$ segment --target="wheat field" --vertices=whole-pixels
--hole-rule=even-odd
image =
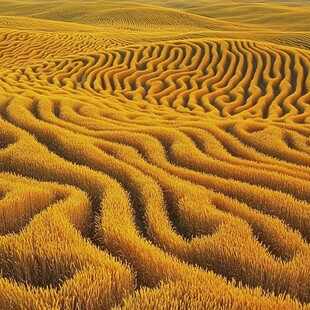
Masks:
[[[310,3],[306,0],[263,0],[258,3],[248,0],[167,0],[139,0],[132,2],[105,0],[0,0],[0,309],[54,309],[114,309],[168,309],[310,309]]]

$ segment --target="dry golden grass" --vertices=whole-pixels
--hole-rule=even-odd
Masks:
[[[309,22],[310,8],[308,1],[212,1],[160,0],[129,2],[101,0],[85,1],[3,0],[0,7],[0,309],[280,309],[310,309],[310,26]]]

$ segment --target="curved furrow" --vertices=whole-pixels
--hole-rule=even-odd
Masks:
[[[248,102],[248,93],[249,83],[251,79],[253,70],[255,71],[257,68],[252,65],[251,57],[253,53],[248,53],[244,50],[244,46],[243,42],[236,42],[234,50],[238,51],[240,61],[237,67],[236,66],[236,70],[238,77],[238,81],[236,85],[229,84],[230,88],[229,94],[230,96],[230,100],[228,104],[223,106],[222,112],[223,116],[229,116],[234,113],[235,109],[243,105],[244,102]]]
[[[252,149],[244,149],[244,155],[247,156],[243,158],[245,159],[258,162],[264,161],[269,164],[273,164],[274,163],[274,159],[266,157],[267,156],[260,155],[257,153],[255,154]],[[233,138],[222,130],[220,131],[215,131],[215,128],[208,126],[210,127],[206,127],[206,129],[211,130],[214,135],[215,133],[220,140],[220,141],[225,143],[225,150],[231,150],[231,148],[228,143],[235,145],[237,141],[238,140],[227,140],[227,138]],[[290,169],[292,175],[293,174],[298,177],[298,172],[295,174],[293,173],[292,168],[295,170],[298,168],[301,174],[304,169],[304,173],[308,174],[308,169],[294,166],[295,165],[286,164],[287,168]],[[76,119],[74,123],[82,125],[86,122],[89,124],[87,128],[91,128],[90,117],[85,117],[85,116],[80,119],[81,120]],[[93,128],[95,129],[105,129],[103,120],[102,119],[100,124],[98,121],[98,125],[101,124],[101,126],[97,126]],[[72,114],[68,115],[68,119],[72,122],[75,116]],[[112,125],[111,121],[108,122],[110,123],[105,126],[108,128]],[[261,129],[263,129],[267,127],[265,125],[261,125]],[[93,113],[89,114],[89,116],[95,117]],[[239,145],[239,150],[241,150],[242,144]],[[68,123],[64,123],[63,126],[67,126]],[[249,158],[249,156],[252,152],[254,154],[250,156]],[[289,170],[286,170],[286,174],[289,171]],[[284,170],[282,170],[280,168],[279,172]],[[251,128],[252,131],[253,127],[251,123],[252,129]],[[90,132],[86,134],[91,134],[91,132]],[[234,153],[232,155],[236,157]],[[239,153],[238,156],[239,157],[241,153]],[[298,140],[300,141],[301,136]],[[86,113],[86,109],[82,109],[85,110]],[[88,113],[84,114],[88,115]],[[116,121],[115,126],[117,123]],[[65,115],[62,116],[65,117]],[[91,111],[93,110],[88,110]],[[280,161],[279,164],[281,163]]]
[[[67,307],[73,307],[76,303],[93,307],[111,307],[132,292],[134,283],[132,275],[128,267],[124,267],[109,256],[95,248],[82,237],[78,231],[88,230],[89,225],[88,221],[90,209],[86,195],[75,188],[52,183],[45,183],[23,178],[9,174],[1,174],[1,180],[21,191],[21,197],[31,204],[40,202],[43,197],[42,193],[49,196],[49,191],[65,199],[55,203],[34,217],[27,227],[18,234],[12,234],[0,237],[1,259],[1,275],[0,279],[1,291],[0,296],[3,300],[2,307],[19,307],[20,303],[28,302],[28,306],[38,307],[38,299],[41,307],[52,308],[56,306]],[[42,192],[39,196],[22,196],[26,187]],[[113,284],[116,279],[121,285],[121,289]],[[103,288],[100,292],[96,289],[98,285]],[[102,294],[100,300],[98,294]],[[74,297],[71,295],[76,292]]]
[[[301,166],[309,167],[310,161],[308,154],[303,153],[293,149],[288,146],[282,138],[283,134],[283,130],[281,128],[267,127],[263,130],[258,131],[250,132],[247,129],[248,126],[244,126],[244,124],[236,124],[234,127],[230,127],[229,131],[233,134],[237,136],[243,143],[250,146],[254,148],[260,152],[287,162],[297,164]],[[269,142],[273,141],[273,143]]]
[[[63,57],[75,54],[88,53],[98,51],[103,51],[108,48],[125,45],[121,42],[117,43],[115,39],[114,40],[108,36],[101,38],[96,38],[95,36],[86,34],[78,35],[62,33],[61,34],[43,33],[39,33],[28,31],[23,31],[1,30],[0,48],[1,62],[1,67],[5,67],[9,68],[13,66],[22,65],[29,63],[35,63],[35,60],[46,59],[57,56],[63,56]]]
[[[62,146],[56,153],[60,154],[71,161],[76,162],[77,159],[81,163],[90,167],[96,170],[103,169],[99,167],[104,167],[109,170],[104,170],[105,173],[107,173],[117,179],[121,177],[121,184],[124,184],[125,188],[129,189],[126,184],[132,184],[133,188],[129,187],[130,191],[133,195],[137,195],[135,182],[140,179],[141,185],[137,187],[139,188],[138,192],[143,193],[143,184],[148,184],[148,188],[151,184],[151,181],[143,181],[143,175],[138,176],[132,175],[129,180],[124,179],[124,178],[128,172],[129,166],[122,172],[120,170],[122,166],[121,161],[117,164],[113,164],[113,161],[111,157],[107,162],[111,163],[110,164],[111,168],[107,165],[100,164],[101,161],[106,162],[104,154],[96,155],[97,152],[91,146],[83,147],[83,153],[83,157],[77,157],[72,153],[70,156],[69,150],[62,149],[64,146],[66,149],[66,144],[63,142],[70,140],[72,144],[72,146],[75,150],[75,152],[80,153],[82,150],[78,150],[78,143],[77,145],[78,140],[75,142],[72,134],[71,133],[72,138],[66,137],[65,132],[61,132],[57,133],[50,130],[50,134],[54,134],[49,138],[57,143],[58,147]],[[157,173],[157,176],[152,176],[161,184],[165,186],[165,191],[167,191],[167,187],[171,187],[172,192],[169,193],[169,195],[181,195],[181,197],[177,198],[179,209],[184,204],[185,210],[180,209],[180,213],[181,218],[184,218],[183,221],[186,220],[185,225],[183,224],[188,229],[190,229],[191,225],[188,221],[193,215],[187,213],[190,209],[189,207],[190,203],[184,194],[181,194],[181,188],[177,190],[177,188],[173,189],[177,184],[176,182],[171,182],[168,178],[165,182],[164,179],[159,179]],[[14,118],[14,124],[20,126],[30,132],[35,133],[39,140],[45,143],[49,143],[48,140],[42,141],[40,137],[42,132],[48,133],[48,128],[42,124],[41,124],[39,128],[39,122],[36,126],[36,121],[32,121],[28,126],[26,122],[21,123],[22,119],[16,118],[16,115]],[[258,282],[244,282],[252,285],[256,285],[260,283],[264,288],[266,284],[266,289],[270,288],[270,284],[260,282],[262,280],[255,279],[252,281],[260,281]],[[231,258],[227,261],[228,265],[224,270],[228,270],[224,274],[228,277],[233,277],[227,273],[230,268],[229,261],[234,258]],[[218,272],[223,273],[219,270],[214,266],[212,264],[210,259],[211,269],[213,268]],[[234,277],[238,277],[240,280],[246,277],[241,275],[234,274]],[[200,218],[199,217],[192,222],[197,224],[195,226],[195,230],[198,224],[197,220]],[[284,289],[278,288],[276,290],[274,287],[273,291],[277,291],[279,289],[279,294]],[[142,196],[143,201],[148,205],[146,197]],[[153,200],[154,198],[154,190],[149,189],[152,194]],[[127,152],[122,152],[126,158],[128,157]],[[243,248],[238,246],[239,250],[241,250],[240,254],[243,252]],[[231,252],[237,255],[236,248]],[[129,154],[132,161],[135,157]],[[189,191],[194,194],[196,192],[193,190]],[[160,203],[160,200],[156,199],[154,200]],[[198,192],[194,197],[197,195],[202,196]],[[152,208],[154,211],[154,207],[152,203]],[[197,261],[193,261],[193,263],[198,263]],[[299,298],[305,298],[300,295]],[[185,215],[181,214],[186,211]],[[26,116],[26,112],[22,113]],[[62,141],[60,145],[60,137]],[[115,166],[119,167],[115,170]],[[147,169],[151,170],[151,166]],[[270,266],[270,263],[265,263]],[[143,164],[140,162],[139,166]],[[210,256],[210,250],[208,250],[209,254]],[[237,260],[240,261],[241,257]],[[238,223],[237,226],[241,226]],[[225,232],[227,230],[223,228]],[[249,244],[249,241],[245,242]],[[299,294],[305,294],[300,292]],[[199,216],[200,213],[196,214]],[[16,106],[15,109],[19,107]],[[124,170],[125,168],[127,166],[124,166]],[[201,250],[201,245],[199,247]],[[242,281],[247,281],[246,279]],[[84,159],[81,161],[79,160]],[[154,234],[151,235],[154,236]],[[151,199],[150,202],[151,204]]]
[[[232,150],[228,143],[233,145],[237,143],[237,140],[231,140],[232,136],[226,134],[224,130],[219,131],[215,131],[215,128],[208,126],[210,127],[204,127],[208,130],[211,130],[214,135],[219,138],[221,142],[225,143],[225,150]],[[249,154],[243,159],[252,160],[248,163],[253,163],[253,161],[261,162],[264,161],[269,164],[274,164],[275,159],[269,158],[265,156],[262,156],[257,153],[253,152],[254,150],[244,148],[244,155]],[[294,165],[287,164],[287,170],[278,169],[279,172],[287,171],[284,173],[289,173],[293,175],[298,176],[298,172],[294,173],[295,172],[290,169],[294,168],[294,170],[299,169],[302,177],[302,171],[303,169],[306,176],[308,172],[308,169],[294,166]],[[83,118],[82,116],[79,121],[76,117],[75,123],[82,125],[86,122],[89,124],[88,128],[91,128],[90,122],[91,118],[85,116],[89,114],[87,112]],[[100,125],[93,128],[99,130],[104,130],[105,127],[102,119]],[[72,122],[75,116],[71,113],[69,117]],[[260,125],[261,129],[267,128],[266,125]],[[239,147],[238,145],[239,152],[241,151],[241,143]],[[90,113],[92,114],[88,115],[94,117],[94,113]],[[251,123],[251,130],[255,129],[254,128]],[[236,154],[232,153],[235,158]],[[241,154],[240,152],[238,155],[239,158]],[[254,155],[249,156],[252,152]],[[66,124],[62,125],[66,127]],[[92,134],[90,132],[86,134]],[[297,139],[299,141],[301,137]],[[282,162],[280,160],[279,164]],[[114,124],[117,125],[117,122]],[[111,123],[108,125],[111,126]],[[229,137],[229,140],[226,139]],[[257,168],[260,166],[256,166]],[[305,176],[302,178],[306,178]],[[255,123],[252,124],[255,125]],[[85,111],[86,113],[86,108]]]
[[[302,219],[307,216],[307,207],[301,202],[295,201],[287,196],[282,196],[277,191],[272,194],[275,197],[279,196],[279,201],[285,199],[286,203],[285,207],[275,201],[271,196],[271,191],[266,189],[264,190],[256,187],[252,187],[243,183],[234,182],[231,179],[229,183],[234,184],[232,191],[225,186],[227,182],[211,175],[200,175],[188,170],[188,174],[192,176],[196,175],[197,178],[193,177],[194,182],[203,182],[201,184],[216,189],[220,188],[225,194],[239,199],[250,204],[256,204],[258,208],[261,208],[266,211],[268,207],[268,212],[286,220],[289,224],[303,232],[305,238],[310,238],[307,234],[308,229],[306,224],[306,220]],[[169,137],[165,132],[161,135],[152,129],[151,130],[145,129],[140,132],[149,132],[156,137],[160,137],[160,140],[165,146],[174,143],[173,139],[180,140],[180,136],[178,137],[175,132]],[[307,187],[298,183],[297,178],[296,181],[298,190],[290,187],[287,188],[296,195],[300,195],[301,198],[307,198]],[[277,180],[273,175],[273,181],[275,185],[275,188],[282,187],[285,191],[286,181],[282,179]],[[233,194],[234,188],[240,188],[248,188],[246,195],[241,192],[236,196]],[[300,211],[293,215],[290,206],[292,204],[299,205]],[[184,177],[184,172],[179,168],[179,173]],[[197,157],[197,153],[195,156],[187,157],[192,158]],[[248,181],[250,175],[244,180]],[[182,144],[187,144],[184,140]],[[276,184],[280,181],[284,183]],[[178,169],[178,168],[170,167],[173,169]],[[272,187],[272,183],[268,185]],[[170,131],[166,130],[167,134]],[[68,154],[66,151],[64,154]],[[171,158],[171,152],[169,158]],[[304,190],[304,196],[302,195]],[[185,139],[181,139],[181,141]]]
[[[156,158],[158,159],[159,153],[162,153],[161,157],[165,157],[165,151],[160,143],[152,138],[148,135],[143,134],[137,134],[134,136],[133,134],[125,136],[123,132],[122,135],[116,135],[112,132],[108,132],[103,136],[108,140],[112,141],[125,143],[135,147],[138,151],[141,156],[147,161],[154,164],[156,163],[156,166],[160,166],[165,167],[165,170],[167,170],[167,165],[163,166],[162,164],[158,164]],[[142,162],[139,164],[135,165],[141,169]],[[145,168],[145,172],[146,170],[150,171],[151,167]],[[123,158],[125,153],[122,151],[122,156]],[[154,148],[157,143],[158,147]],[[157,151],[154,153],[154,149]],[[149,143],[147,142],[149,139]],[[133,157],[133,155],[129,155]],[[172,171],[172,169],[169,170]]]
[[[281,159],[275,158],[272,154],[268,154],[264,152],[260,152],[249,145],[242,139],[242,137],[234,134],[234,126],[238,123],[234,122],[229,124],[225,123],[219,124],[219,128],[213,126],[199,125],[194,127],[211,132],[223,145],[225,147],[225,151],[235,157],[256,162],[270,164],[289,169],[292,171],[299,171],[308,174],[309,172],[309,168],[299,165],[292,163],[286,162]],[[243,127],[249,134],[265,130],[269,127],[268,124],[263,123],[259,122],[248,121],[243,123]],[[293,126],[288,127],[288,129],[296,132],[296,134],[299,134],[301,139],[307,139],[304,135],[305,128],[299,133],[295,131],[297,127]],[[274,123],[275,128],[279,127],[281,131],[282,129],[287,127],[282,125],[279,126],[279,123]]]
[[[115,243],[113,247],[112,248],[110,244],[108,241],[111,239],[105,239],[107,235],[107,234],[111,234],[113,230],[109,229],[108,231],[105,227],[105,236],[104,239],[105,240],[104,244],[113,252],[114,247],[115,249]],[[180,269],[180,265],[177,262],[173,263],[176,266],[173,268],[178,268],[180,271],[178,276],[176,273],[175,275],[173,278],[182,276],[181,277],[181,278],[183,277],[182,274],[183,267]],[[143,247],[150,247],[146,244],[142,242],[140,242],[138,243],[142,246],[141,251]],[[108,204],[106,204],[104,209],[102,210],[106,210],[105,215],[108,209],[109,211]],[[142,261],[143,259],[145,261],[144,266],[146,264],[148,264],[145,260],[145,258],[141,257]],[[123,238],[123,235],[118,233],[118,236]],[[155,256],[156,251],[152,250]],[[105,201],[108,201],[108,197],[107,198],[106,196]],[[124,249],[126,248],[122,247],[122,251],[126,250]],[[119,218],[117,214],[116,213],[116,217]],[[144,275],[146,270],[144,268]],[[113,212],[116,212],[115,208]],[[123,213],[123,217],[125,214],[127,213]],[[128,256],[128,252],[126,256],[127,258]],[[154,274],[152,274],[152,277],[154,277]],[[175,273],[177,269],[174,269],[175,271]],[[199,273],[199,271],[197,275],[198,277]],[[149,283],[153,283],[151,282],[146,282]],[[150,248],[148,252],[151,250]],[[173,261],[170,262],[170,263],[171,264]],[[144,280],[145,281],[146,281],[145,277]],[[115,238],[112,239],[116,240]],[[118,253],[120,250],[119,248]],[[144,251],[140,252],[143,253]],[[168,259],[167,264],[169,261]],[[40,152],[41,154],[43,153],[41,152]],[[108,193],[105,194],[108,195]],[[137,244],[136,241],[135,244]],[[137,257],[134,258],[137,259]],[[145,266],[148,267],[148,265]],[[202,277],[200,276],[199,276],[200,278]],[[79,157],[82,158],[84,157]],[[121,208],[120,211],[122,210]],[[106,218],[105,216],[104,218]],[[105,223],[107,223],[106,221]],[[171,277],[170,275],[169,277]],[[150,281],[149,279],[148,281]],[[154,281],[153,279],[152,281]],[[29,169],[29,166],[28,167]],[[11,168],[12,170],[12,167]],[[158,275],[159,277],[159,274]],[[280,290],[281,292],[281,289]]]
[[[64,61],[56,61],[56,65],[39,65],[22,69],[26,78],[25,83],[43,83],[46,79],[54,86],[62,87],[70,92],[76,90],[82,93],[84,89],[96,93],[108,92],[112,95],[132,100],[141,100],[154,104],[164,105],[175,109],[184,107],[190,111],[209,112],[217,111],[223,118],[232,115],[236,117],[257,117],[265,119],[290,121],[304,119],[308,114],[301,106],[301,100],[307,96],[304,91],[296,93],[297,89],[306,89],[307,80],[297,75],[296,70],[307,73],[300,60],[295,64],[295,58],[291,56],[291,50],[276,46],[264,46],[250,42],[229,40],[231,41],[210,41],[200,45],[190,41],[182,46],[176,42],[157,47],[148,45],[142,47],[132,47],[121,50],[111,50],[98,57],[104,62],[97,63],[98,58],[91,55]],[[299,108],[293,108],[291,102],[293,98],[299,102]],[[308,63],[308,57],[300,53],[303,63]],[[41,70],[44,74],[40,75]]]
[[[182,127],[180,130],[188,135],[193,142],[195,143],[196,147],[209,156],[224,162],[230,163],[247,167],[256,168],[262,171],[277,172],[281,173],[285,175],[289,175],[306,180],[310,180],[309,170],[304,169],[304,172],[298,165],[291,165],[291,167],[285,167],[270,158],[269,162],[264,163],[258,155],[256,158],[254,156],[250,159],[232,154],[225,145],[226,140],[224,135],[225,131],[221,131],[221,135],[208,127],[203,128],[205,129],[197,128]],[[299,135],[294,132],[290,132],[291,146],[294,142],[294,147],[302,151],[307,152],[306,143],[305,138]]]

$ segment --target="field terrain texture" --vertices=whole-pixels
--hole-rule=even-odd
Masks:
[[[0,5],[0,308],[6,310],[59,309],[155,309],[202,309],[310,309],[310,1],[263,0],[259,2],[245,0],[167,0],[110,1],[106,0],[73,1],[53,0],[1,0]]]

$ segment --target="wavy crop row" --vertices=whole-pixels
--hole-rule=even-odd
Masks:
[[[18,67],[7,74],[7,78],[2,80],[11,85],[17,82],[27,88],[34,84],[44,89],[49,84],[79,93],[86,91],[94,95],[108,94],[129,100],[171,107],[180,111],[188,110],[198,114],[206,112],[217,117],[226,117],[235,116],[250,119],[287,120],[299,123],[308,123],[309,117],[309,69],[310,58],[309,54],[301,50],[270,45],[264,45],[248,41],[210,41],[201,41],[174,42],[165,44],[154,44],[128,47],[121,50],[110,50],[105,53],[58,60],[26,67]]]

